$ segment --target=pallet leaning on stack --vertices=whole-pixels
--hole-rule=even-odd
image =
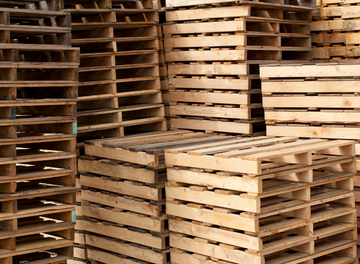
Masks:
[[[81,174],[82,213],[84,217],[81,224],[85,233],[85,239],[88,259],[105,263],[139,263],[149,263],[164,264],[169,263],[169,242],[168,221],[165,212],[165,190],[166,172],[164,160],[164,150],[174,146],[186,146],[203,142],[215,142],[221,140],[222,136],[213,137],[209,134],[180,131],[154,132],[118,138],[103,139],[86,142],[85,147],[85,155],[79,159],[79,170]]]
[[[176,128],[253,135],[264,135],[264,118],[260,95],[259,64],[283,61],[294,62],[305,62],[311,60],[311,46],[309,26],[311,21],[311,11],[315,6],[315,1],[303,1],[296,5],[292,1],[289,5],[280,1],[263,2],[218,0],[184,1],[173,0],[167,1],[166,20],[168,24],[164,25],[165,47],[169,78],[171,127]]]
[[[122,1],[118,0],[90,1],[63,0],[63,9],[72,13],[72,45],[80,48],[79,90],[78,109],[78,142],[82,142],[87,139],[92,139],[104,137],[124,136],[129,130],[165,130],[164,108],[161,98],[158,58],[159,42],[157,26],[159,18],[157,10],[153,9],[151,0]]]
[[[270,264],[293,263],[305,264],[314,263],[357,263],[356,252],[356,214],[353,190],[353,177],[355,169],[355,153],[354,142],[345,140],[331,141],[318,139],[302,140],[292,137],[258,137],[243,139],[227,139],[214,143],[206,143],[165,150],[165,160],[167,168],[168,182],[166,189],[166,209],[169,220],[171,255],[171,263],[181,264],[186,263],[239,263],[246,264],[265,263]]]
[[[360,53],[360,39],[359,35],[360,25],[360,19],[359,12],[360,10],[359,1],[353,0],[348,1],[330,0],[322,0],[317,9],[313,13],[313,23],[312,21],[311,26],[313,49],[313,58],[318,62],[335,61],[342,62],[359,61]]]
[[[360,65],[356,63],[330,63],[326,64],[315,64],[295,66],[290,65],[274,66],[261,66],[260,74],[262,81],[263,100],[265,111],[265,118],[267,125],[267,135],[285,136],[296,135],[301,137],[314,138],[345,139],[351,139],[359,141],[360,132],[359,119],[360,121],[359,80],[359,75]],[[355,192],[356,202],[360,203],[360,176],[355,176]],[[360,149],[360,144],[356,144],[357,166],[357,170],[360,171],[359,161]],[[360,218],[360,207],[357,214]]]
[[[0,216],[1,226],[0,239],[1,243],[0,263],[65,263],[72,256],[73,234],[73,212],[75,208],[76,138],[76,107],[79,55],[79,49],[71,47],[71,22],[69,13],[59,11],[59,1],[15,1],[0,1],[0,24],[1,30],[0,53],[0,134],[1,156],[0,161],[1,209]]]

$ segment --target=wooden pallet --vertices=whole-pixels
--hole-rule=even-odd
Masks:
[[[0,7],[3,8],[3,7],[8,8],[28,9],[35,10],[33,9],[40,10],[45,10],[58,11],[60,7],[59,5],[59,1],[57,0],[29,0],[25,1],[19,0],[15,0],[7,1],[3,0],[1,1],[0,2]]]

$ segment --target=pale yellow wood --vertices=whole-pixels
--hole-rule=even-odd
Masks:
[[[177,88],[205,89],[228,90],[250,90],[250,79],[211,79],[189,78],[169,78],[169,86]],[[227,71],[223,71],[224,69],[220,67],[216,67],[217,63],[212,65],[168,65],[169,69],[172,75],[181,74],[191,74],[194,70],[194,75],[197,71],[199,75],[200,74],[213,74],[215,73],[220,75],[223,74],[227,74]],[[240,69],[241,67],[231,67],[234,74],[239,75],[246,74],[246,70],[242,73]],[[224,66],[230,66],[228,65],[221,65]],[[227,67],[223,68],[231,69]]]
[[[213,173],[204,173],[196,172],[188,170],[177,170],[168,168],[167,172],[168,180],[177,182],[186,183],[197,185],[210,186],[214,187],[247,192],[260,193],[262,192],[262,185],[261,181],[251,177],[231,176],[221,176],[217,174]]]
[[[240,216],[240,214],[227,214],[216,212],[212,210],[208,209],[200,209],[189,207],[185,205],[177,205],[170,203],[166,203],[166,211],[168,215],[181,217],[184,218],[212,224],[246,231],[255,232],[259,232],[259,220]]]
[[[129,167],[118,164],[114,164],[104,163],[97,161],[93,161],[89,160],[79,159],[78,162],[78,170],[80,171],[99,174],[114,177],[121,179],[125,179],[143,182],[151,184],[156,183],[156,172],[142,168],[137,168]]]
[[[170,246],[197,253],[202,255],[209,256],[232,262],[246,264],[264,264],[265,262],[261,256],[254,255],[241,250],[233,250],[226,248],[218,246],[219,245],[201,243],[189,238],[183,238],[170,235]]]
[[[170,114],[173,115],[185,115],[189,116],[212,117],[227,118],[240,119],[250,119],[250,110],[246,108],[245,109],[239,108],[212,107],[199,106],[181,105],[177,105],[175,106],[170,106]]]
[[[179,128],[206,131],[223,132],[227,133],[246,134],[252,134],[252,125],[248,123],[223,122],[222,121],[200,120],[194,120],[182,118],[173,118],[170,120],[171,128]]]
[[[198,168],[211,169],[223,171],[228,171],[244,173],[257,174],[261,173],[261,161],[244,160],[237,158],[218,158],[210,156],[198,156],[183,154],[179,154],[165,153],[166,164],[173,165],[191,167]]]
[[[166,7],[173,7],[190,6],[195,5],[212,4],[219,3],[234,2],[231,0],[220,0],[222,1],[216,0],[167,0],[166,3]]]
[[[148,202],[144,202],[127,199],[123,197],[119,196],[112,196],[95,192],[84,190],[82,190],[82,199],[86,201],[110,206],[143,214],[155,216],[159,216],[160,212],[159,206],[149,204]]]
[[[134,185],[129,183],[119,181],[115,181],[110,179],[103,179],[99,177],[92,177],[84,175],[80,176],[81,181],[81,185],[86,187],[95,188],[121,194],[157,201],[162,199],[161,194],[161,189],[157,188],[153,188],[145,185],[145,186]]]
[[[143,233],[131,231],[126,228],[122,227],[113,226],[105,225],[99,222],[92,222],[83,220],[83,225],[84,231],[89,232],[95,233],[101,235],[107,236],[118,239],[151,247],[159,249],[165,249],[164,240],[160,237],[153,236],[149,233]]]
[[[244,20],[238,20],[236,21],[214,22],[191,23],[177,24],[164,25],[164,35],[169,34],[189,34],[217,32],[242,32],[245,30],[246,24]]]
[[[220,47],[233,46],[242,46],[246,45],[246,35],[230,35],[228,36],[220,36],[222,37],[215,36],[193,37],[181,37],[165,38],[164,43],[165,49],[169,50],[170,48],[187,47],[217,47],[222,46]]]
[[[121,243],[116,243],[112,240],[102,237],[86,234],[86,239],[87,245],[103,249],[108,251],[113,252],[145,261],[149,261],[151,263],[162,264],[166,264],[166,260],[164,260],[164,256],[161,253],[132,245],[128,243],[127,244]],[[88,251],[89,256],[92,254],[91,251]]]
[[[262,92],[267,93],[320,93],[349,93],[360,92],[360,81],[355,79],[343,80],[335,79],[330,81],[286,81],[278,82],[266,81],[262,81]],[[277,69],[282,70],[282,66]]]
[[[170,102],[194,102],[209,103],[230,104],[234,104],[238,105],[243,104],[250,104],[250,96],[247,94],[225,93],[200,93],[188,92],[178,91],[172,92],[171,90],[169,94],[170,96]]]
[[[311,77],[354,77],[359,76],[360,65],[354,64],[347,64],[337,65],[330,64],[326,65],[322,64],[323,65],[305,65],[301,66],[297,65],[275,66],[260,66],[260,74],[261,78],[278,78]]]
[[[173,51],[165,53],[165,57],[166,61],[235,61],[239,61],[246,60],[246,50],[216,50],[210,51],[206,50],[204,51]]]
[[[346,128],[342,127],[338,127],[324,126],[320,127],[316,126],[311,127],[293,126],[267,126],[267,134],[274,136],[289,136],[296,135],[300,137],[310,137],[336,139],[360,139],[360,128],[348,127]]]
[[[342,96],[307,96],[309,97],[303,96],[282,97],[278,96],[272,96],[268,97],[263,97],[263,107],[292,108],[305,108],[309,107],[324,108],[360,108],[360,97]]]
[[[250,16],[250,6],[229,6],[227,7],[205,8],[197,9],[175,10],[174,11],[170,10],[166,13],[166,21],[196,20],[199,19],[219,18],[234,17],[243,17]]]
[[[183,252],[185,253],[174,252],[176,251],[171,251],[170,253],[171,259],[171,263],[177,264],[181,264],[185,263],[190,264],[216,264],[216,262],[212,263],[208,261],[201,260],[194,257],[190,254]]]
[[[341,121],[343,123],[356,122],[356,120],[360,120],[360,111],[358,112],[303,112],[286,112],[272,111],[268,110],[270,111],[265,111],[265,120],[269,120],[293,122],[310,122],[310,123],[315,121],[319,122],[336,123]]]
[[[194,191],[188,188],[180,187],[170,187],[166,186],[166,194],[167,198],[175,199],[203,204],[209,204],[220,207],[234,209],[241,211],[260,212],[261,203],[259,199],[242,198],[239,194],[237,195],[228,195],[218,194],[212,191]]]
[[[249,70],[248,65],[244,64],[230,64],[226,65],[220,64],[185,64],[181,65],[173,64],[168,64],[168,72],[169,76],[182,75],[240,75],[244,76],[248,74]],[[200,83],[197,85],[202,86],[205,84],[208,85],[208,79],[201,79],[197,77],[192,79],[170,79],[169,82],[170,88],[173,82],[182,84],[183,85],[192,85],[192,83]],[[211,85],[216,85],[219,83],[223,83],[224,79],[211,79],[211,81],[216,81]],[[243,83],[238,79],[225,79],[228,81],[224,83],[238,82]],[[248,81],[245,79],[241,81]],[[176,87],[180,87],[177,84]],[[211,86],[208,87],[211,88]]]
[[[112,254],[105,251],[101,251],[93,248],[89,248],[87,249],[88,259],[89,259],[101,262],[102,263],[112,263],[131,264],[137,264],[140,263],[136,260],[135,260],[128,258],[124,258],[119,255]]]
[[[260,238],[226,230],[218,228],[207,227],[202,225],[194,224],[190,222],[181,221],[169,219],[169,227],[170,231],[189,235],[190,236],[199,237],[227,244],[245,248],[259,251],[262,250],[262,242]]]
[[[129,162],[137,164],[146,165],[153,167],[158,167],[159,163],[158,157],[155,155],[147,154],[143,152],[134,152],[118,148],[110,148],[101,146],[91,145],[86,144],[85,147],[85,154],[93,156],[106,158],[118,160]]]
[[[156,232],[164,232],[164,227],[160,219],[151,218],[144,215],[137,214],[124,212],[118,212],[115,210],[110,210],[98,207],[89,206],[83,203],[83,215],[88,217],[95,218],[106,221],[117,223],[144,229]]]

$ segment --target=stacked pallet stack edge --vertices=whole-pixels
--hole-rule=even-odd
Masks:
[[[274,66],[261,66],[260,75],[262,79],[262,83],[263,99],[265,111],[265,117],[267,125],[267,134],[274,136],[285,136],[296,135],[300,137],[309,138],[348,139],[356,140],[357,170],[360,171],[360,146],[359,142],[360,134],[360,113],[359,92],[360,94],[359,77],[360,65],[357,63],[329,63],[325,64],[314,64],[295,66],[290,65]],[[360,177],[358,174],[355,178],[355,194],[356,202],[360,204]],[[357,214],[360,218],[360,207]]]
[[[72,14],[72,45],[80,48],[79,95],[77,107],[78,129],[78,142],[104,137],[122,136],[136,130],[144,131],[165,130],[166,126],[160,88],[159,63],[158,11],[153,8],[153,2],[149,0],[126,1],[118,0],[85,1],[81,0],[63,0],[62,6],[63,10],[68,11]]]
[[[190,1],[168,0],[166,4],[166,25],[164,25],[165,55],[168,66],[170,101],[171,129],[187,129],[258,136],[265,134],[264,119],[261,97],[259,73],[259,64],[278,63],[283,60],[289,63],[311,61],[311,44],[309,27],[311,20],[311,12],[315,7],[315,1],[250,1],[208,0]]]
[[[165,151],[168,181],[166,192],[167,203],[166,207],[169,220],[171,255],[171,264],[196,263],[217,264],[221,263],[262,264],[300,263],[298,264],[357,263],[356,250],[357,229],[355,203],[353,189],[353,177],[355,170],[355,151],[354,142],[343,140],[331,141],[319,139],[302,140],[292,137],[262,137],[242,139],[225,138],[221,141],[211,143],[193,144],[187,147],[174,147]]]
[[[73,233],[73,212],[75,208],[76,138],[76,106],[79,57],[79,48],[71,48],[71,22],[69,13],[59,11],[59,2],[54,0],[14,1],[0,1],[0,24],[1,30],[0,53],[0,154],[0,197],[1,209],[0,216],[1,226],[0,239],[1,243],[0,263],[12,264],[23,263],[34,263],[63,264],[72,257]]]
[[[316,62],[344,62],[359,61],[360,53],[360,40],[358,31],[360,30],[360,19],[359,12],[360,8],[358,0],[321,0],[317,4],[317,8],[313,13],[313,21],[311,24],[311,32],[313,48],[313,57]]]
[[[146,263],[165,264],[169,263],[169,240],[168,221],[165,210],[165,193],[166,171],[164,159],[164,150],[175,146],[184,147],[203,142],[216,142],[223,139],[223,136],[212,137],[208,134],[180,131],[154,132],[137,135],[89,141],[85,145],[85,155],[79,159],[79,170],[81,174],[82,219],[81,224],[82,228],[85,232],[85,240],[88,260],[104,263]]]

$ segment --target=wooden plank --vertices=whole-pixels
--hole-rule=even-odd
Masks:
[[[134,152],[127,150],[115,148],[110,148],[101,146],[91,145],[86,144],[85,147],[85,154],[88,155],[106,158],[124,161],[148,166],[153,167],[159,167],[159,160],[157,155],[153,155],[142,152]]]
[[[251,123],[246,123],[224,122],[220,121],[202,120],[194,120],[182,118],[171,118],[170,123],[172,128],[177,128],[197,130],[204,131],[210,131],[241,134],[246,134],[251,135],[253,130]]]
[[[165,244],[165,239],[161,237],[156,237],[149,233],[143,233],[132,231],[122,227],[116,226],[106,225],[99,222],[92,222],[83,220],[83,230],[90,232],[123,240],[130,242],[155,248],[160,249],[165,249],[166,245]]]
[[[235,21],[213,22],[192,23],[176,24],[164,25],[164,35],[169,34],[194,34],[198,33],[200,34],[214,32],[241,32],[245,31],[246,25],[245,20],[237,20]]]
[[[262,182],[257,179],[252,177],[230,176],[226,176],[210,173],[201,172],[197,172],[189,170],[179,170],[168,168],[167,171],[167,176],[169,181],[205,186],[209,186],[213,187],[247,192],[258,193],[262,193]]]
[[[116,209],[112,210],[106,208],[91,206],[85,204],[81,204],[83,215],[92,218],[100,219],[106,221],[117,223],[129,226],[133,226],[139,228],[149,230],[155,232],[165,232],[165,222],[166,216],[161,219],[151,218],[140,214],[136,214],[132,213],[117,211]]]
[[[86,241],[88,245],[123,255],[131,257],[145,261],[149,261],[150,263],[161,264],[167,264],[166,260],[162,254],[158,252],[150,250],[146,248],[138,247],[133,244],[131,244],[120,242],[116,243],[112,240],[107,238],[86,234]],[[91,248],[88,253],[90,258],[92,255]]]
[[[204,50],[206,51],[177,51],[165,52],[165,57],[166,61],[242,61],[247,59],[246,52],[245,50],[214,50],[210,51]]]
[[[294,108],[305,108],[309,107],[324,108],[360,108],[360,97],[342,96],[325,96],[327,97],[319,96],[299,96],[285,97],[272,96],[268,97],[263,97],[263,107]]]
[[[251,113],[249,109],[245,108],[244,109],[240,108],[236,108],[214,107],[195,106],[185,105],[177,105],[175,106],[170,106],[170,111],[171,115],[179,115],[181,116],[185,114],[185,115],[189,116],[216,117],[223,118],[244,119],[250,119],[251,117]]]
[[[182,221],[170,219],[169,222],[169,228],[171,232],[175,232],[191,236],[204,238],[222,243],[259,251],[262,250],[262,242],[260,238],[243,234],[239,232],[234,232],[218,228],[214,228],[192,223],[187,221]]]
[[[148,170],[144,168],[136,168],[129,166],[124,166],[120,164],[116,164],[106,163],[96,160],[92,161],[93,160],[78,159],[78,170],[80,171],[94,173],[114,177],[121,179],[126,179],[131,180],[148,183],[149,184],[153,184],[158,182],[157,175],[155,171]]]
[[[310,123],[314,122],[331,123],[353,123],[357,121],[355,120],[360,120],[360,112],[324,112],[291,112],[275,111],[265,110],[265,118],[267,121],[272,120],[284,122],[306,122]]]
[[[113,196],[96,192],[82,190],[81,194],[81,198],[86,201],[101,204],[105,204],[112,207],[118,208],[135,212],[147,215],[156,216],[160,216],[162,212],[161,211],[161,207],[158,205],[153,205],[145,201],[138,201],[125,198],[121,196]]]
[[[297,126],[282,126],[276,125],[278,126],[267,126],[267,134],[274,136],[291,136],[295,134],[300,137],[322,138],[335,139],[356,139],[360,138],[360,129],[355,127],[342,127],[320,126],[322,127],[314,126],[309,127]]]
[[[194,9],[176,10],[172,10],[166,13],[166,21],[184,21],[202,19],[216,18],[239,17],[243,17],[250,16],[250,6],[224,6],[226,7],[206,8]]]
[[[238,105],[243,104],[250,104],[250,96],[247,94],[225,93],[199,93],[189,92],[177,91],[173,92],[171,91],[169,92],[170,98],[170,102],[194,102],[209,103],[230,104],[234,104]]]
[[[170,238],[170,246],[181,249],[189,251],[195,252],[202,255],[214,257],[222,260],[229,261],[237,263],[250,264],[262,264],[263,262],[262,257],[257,255],[245,252],[241,250],[234,250],[218,246],[219,245],[209,244],[198,242],[193,239],[171,235]]]
[[[169,86],[177,88],[200,89],[206,89],[229,90],[250,90],[251,86],[250,79],[219,79],[183,78],[169,78]],[[180,74],[191,74],[193,71],[196,75],[196,69],[194,68],[199,68],[202,72],[198,74],[207,74],[200,69],[201,68],[205,69],[207,67],[201,67],[201,65],[196,65],[200,67],[193,67],[194,65],[188,65],[190,67],[185,67],[186,65],[183,65],[184,67],[180,67],[181,65],[168,65],[169,69],[169,73],[173,75]],[[215,67],[216,64],[214,64],[212,74],[226,74],[226,71],[222,72],[216,71],[221,67]],[[234,67],[233,66],[234,74],[242,74],[238,69],[242,67],[238,63],[238,68]],[[226,64],[221,66],[227,66]],[[211,73],[211,70],[207,71]],[[207,66],[206,64],[202,66]],[[184,69],[189,68],[191,69]]]
[[[200,209],[186,206],[181,204],[179,205],[168,203],[166,205],[166,211],[168,215],[176,216],[201,222],[232,228],[239,230],[254,232],[259,232],[259,219],[244,217],[239,214],[230,214],[220,213],[206,208]]]
[[[126,195],[157,201],[162,200],[161,188],[153,188],[149,186],[141,186],[130,184],[125,182],[117,181],[109,179],[104,179],[101,177],[94,177],[83,175],[81,175],[80,178],[81,185],[86,187],[95,188],[121,194]]]
[[[194,191],[189,188],[181,187],[174,187],[166,186],[166,192],[167,198],[203,204],[209,204],[220,207],[233,209],[238,211],[259,212],[261,211],[261,204],[260,199],[241,198],[239,194],[229,195],[219,194],[213,191]]]
[[[346,80],[336,79],[331,80],[311,81],[293,81],[289,80],[278,82],[266,81],[262,81],[262,92],[267,93],[351,93],[360,92],[360,81],[353,79]],[[282,70],[281,66],[278,70]]]
[[[273,66],[260,66],[260,78],[284,78],[307,77],[328,77],[332,78],[337,77],[357,77],[360,69],[360,65],[352,64],[344,64],[340,65],[338,64],[332,65],[334,64],[325,65],[302,65],[301,66],[295,65]]]
[[[215,47],[238,46],[246,46],[246,35],[230,35],[228,36],[220,36],[222,37],[214,36],[189,37],[179,37],[165,38],[164,41],[165,50],[169,50],[172,48],[179,48],[190,47],[188,48],[197,47]]]

